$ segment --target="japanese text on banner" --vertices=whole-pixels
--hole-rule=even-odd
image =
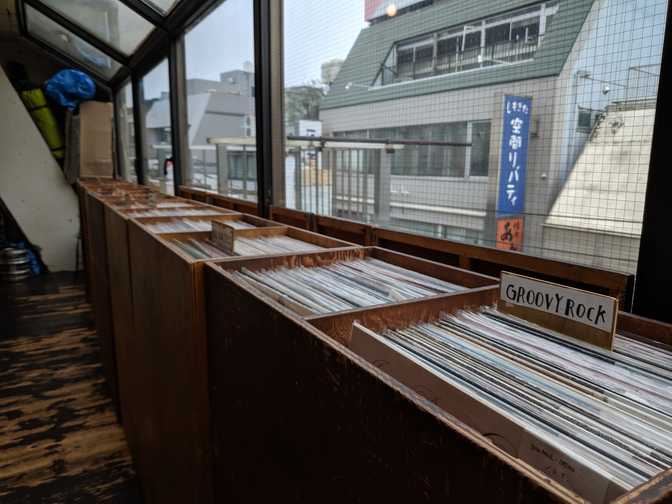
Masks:
[[[501,215],[519,215],[523,213],[525,208],[525,181],[528,153],[529,130],[532,102],[531,98],[506,95],[504,104],[502,146],[501,151],[499,185],[497,212]]]

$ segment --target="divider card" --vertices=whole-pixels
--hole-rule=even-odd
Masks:
[[[223,223],[213,221],[212,223],[211,238],[215,245],[220,248],[229,255],[234,255],[235,241],[234,228]]]
[[[618,300],[611,297],[507,272],[501,272],[499,309],[544,327],[601,347],[612,350],[618,311]]]

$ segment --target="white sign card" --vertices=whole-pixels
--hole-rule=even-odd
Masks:
[[[613,335],[615,330],[618,307],[617,299],[611,297],[561,285],[506,272],[501,272],[500,299],[507,306],[513,305],[526,309],[545,313],[587,326],[592,329]]]

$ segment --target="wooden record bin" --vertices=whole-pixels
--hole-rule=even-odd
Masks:
[[[374,330],[436,319],[441,313],[493,304],[499,296],[498,287],[484,287],[428,299],[302,318],[269,297],[243,285],[225,271],[243,266],[209,263],[205,275],[213,432],[215,498],[219,501],[387,502],[586,502],[581,497],[531,465],[511,455],[482,434],[380,368],[386,368],[386,356],[367,361],[348,347],[354,320]],[[666,502],[672,494],[672,469],[612,502]],[[643,320],[633,320],[626,314],[620,327],[664,343],[670,341],[672,327]],[[281,259],[247,260],[246,267],[281,265]],[[288,266],[301,259],[283,259]],[[263,485],[258,482],[256,475],[263,475]]]
[[[86,272],[95,319],[96,332],[100,344],[103,369],[118,415],[120,411],[118,377],[116,359],[116,343],[115,334],[124,331],[128,326],[123,307],[125,293],[131,291],[118,284],[128,275],[121,277],[117,276],[120,272],[120,263],[128,256],[127,241],[123,239],[125,232],[125,223],[121,227],[115,226],[116,221],[109,218],[116,213],[111,211],[113,207],[119,205],[125,206],[130,203],[149,209],[158,202],[170,200],[179,200],[158,195],[146,198],[148,191],[132,189],[120,196],[120,190],[116,187],[114,196],[105,196],[93,191],[84,191],[82,223],[86,238],[84,247],[86,251]],[[115,324],[120,324],[120,328],[116,329]]]
[[[129,255],[124,240],[118,242],[121,234],[111,224],[107,215],[112,207],[130,204],[140,207],[150,209],[158,203],[179,199],[156,194],[140,187],[123,184],[123,190],[115,184],[105,184],[104,189],[96,188],[84,191],[83,196],[84,213],[81,218],[86,241],[84,247],[86,251],[86,272],[91,294],[97,334],[101,348],[101,357],[104,373],[116,407],[119,414],[119,400],[115,342],[115,323],[120,322],[124,328],[124,320],[118,320],[116,308],[119,303],[113,303],[112,296],[117,294],[118,280],[116,267],[119,259]],[[108,185],[114,195],[106,195]],[[180,200],[190,205],[189,208],[195,207],[188,200]],[[126,212],[119,209],[119,213]]]
[[[129,434],[147,503],[211,503],[212,497],[210,426],[203,276],[204,260],[194,260],[172,244],[169,240],[205,236],[209,232],[157,234],[149,232],[141,220],[131,220],[128,229],[135,333],[128,356],[119,371],[123,382],[125,375],[132,386],[128,393],[122,394],[122,409],[132,415]],[[351,248],[351,244],[295,228],[287,228],[287,235],[326,248]],[[242,257],[228,257],[226,261],[237,262]]]
[[[428,322],[436,320],[444,313],[449,313],[466,308],[475,309],[480,306],[493,304],[498,298],[498,293],[493,291],[494,298],[482,304],[466,295],[461,300],[459,295],[450,300],[443,300],[432,304],[420,302],[396,309],[389,307],[381,307],[358,313],[336,314],[312,319],[311,323],[322,333],[339,342],[354,352],[356,348],[350,348],[353,335],[353,325],[355,321],[367,328],[377,332],[385,329],[406,327],[410,324]],[[601,502],[625,503],[657,503],[668,502],[672,493],[672,467],[645,483],[625,493],[613,484],[606,487],[596,484],[597,480],[591,479],[595,484],[577,485],[590,493],[596,487],[602,488],[595,494],[603,496]],[[672,325],[620,312],[618,320],[618,332],[631,338],[671,350],[672,336]],[[425,399],[431,399],[433,394],[422,385],[414,385],[421,380],[414,376],[415,382],[390,376],[400,387],[407,387],[410,394],[418,394]],[[573,495],[572,490],[565,486],[564,489],[570,492],[561,500],[565,502],[585,502],[586,497],[592,502],[600,502],[597,496]],[[523,475],[528,478],[534,477],[549,478],[545,473],[523,462]],[[384,369],[390,364],[385,355],[380,355],[375,359],[368,358],[368,364]],[[558,458],[552,459],[557,462],[546,462],[542,466],[553,472],[553,463],[557,463]],[[517,500],[516,496],[508,496],[502,495],[500,500],[507,501]],[[495,445],[491,444],[488,449],[500,450]],[[583,475],[588,469],[584,468],[577,473]],[[519,463],[520,459],[511,457],[507,452],[508,457]],[[487,438],[476,431],[476,437]],[[449,406],[444,412],[451,416]],[[472,418],[479,418],[472,410]],[[555,486],[560,483],[550,480]],[[575,462],[579,468],[581,463]],[[360,359],[364,356],[357,354]]]
[[[85,219],[87,241],[87,277],[91,290],[91,299],[95,320],[96,333],[99,342],[103,370],[117,413],[119,412],[119,398],[117,380],[113,322],[113,313],[111,304],[108,265],[108,256],[105,220],[105,203],[91,192],[86,192],[85,197]]]
[[[131,433],[138,430],[132,426],[135,418],[132,410],[124,409],[124,397],[132,395],[136,384],[132,375],[119,369],[128,370],[128,362],[133,362],[134,345],[136,340],[133,313],[132,271],[130,259],[128,223],[129,203],[136,209],[143,203],[147,204],[141,208],[152,209],[158,201],[124,200],[118,201],[108,201],[105,207],[105,231],[108,262],[110,310],[113,315],[112,331],[115,356],[115,372],[120,399],[119,404],[122,422],[133,454],[138,454],[137,441]],[[138,221],[152,221],[152,222],[182,218],[190,220],[214,220],[231,215],[221,209],[221,214],[216,216],[158,217],[142,218]],[[190,201],[171,197],[161,198],[158,202],[173,201],[184,203],[187,208],[194,208]],[[174,211],[178,211],[185,207],[175,207]]]
[[[86,283],[87,297],[91,302],[93,289],[92,282],[92,268],[89,267],[91,262],[91,245],[89,235],[88,212],[87,198],[89,194],[102,198],[106,195],[115,195],[106,197],[115,198],[126,195],[143,195],[150,192],[141,186],[122,181],[110,180],[84,179],[77,182],[77,191],[79,203],[81,238],[84,267],[86,274]]]
[[[469,452],[470,442],[460,434],[465,428],[453,433],[446,428],[446,419],[429,414],[423,401],[390,384],[377,370],[361,362],[335,341],[315,329],[309,322],[321,316],[300,317],[270,297],[251,290],[230,276],[230,270],[324,265],[335,261],[371,257],[470,288],[465,291],[475,304],[490,302],[496,294],[496,279],[383,249],[362,247],[347,251],[311,253],[255,259],[209,262],[205,274],[208,344],[213,437],[215,502],[416,502],[444,502],[448,484],[454,497],[463,496],[465,502],[474,502],[473,491],[495,497],[502,488],[517,489],[527,502],[546,494],[538,487],[544,483],[515,479],[515,470],[499,463],[498,454],[489,454],[481,445]],[[478,470],[494,476],[501,487],[457,493],[452,478],[471,470],[474,485]],[[430,306],[457,294],[445,294],[424,299]],[[445,465],[446,456],[460,459],[460,468],[451,469]],[[412,302],[387,305],[392,310]]]

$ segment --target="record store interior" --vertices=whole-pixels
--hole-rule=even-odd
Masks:
[[[672,199],[667,144],[672,137],[672,17],[669,0],[0,0],[0,504],[438,503],[533,503],[658,504],[672,502]]]

